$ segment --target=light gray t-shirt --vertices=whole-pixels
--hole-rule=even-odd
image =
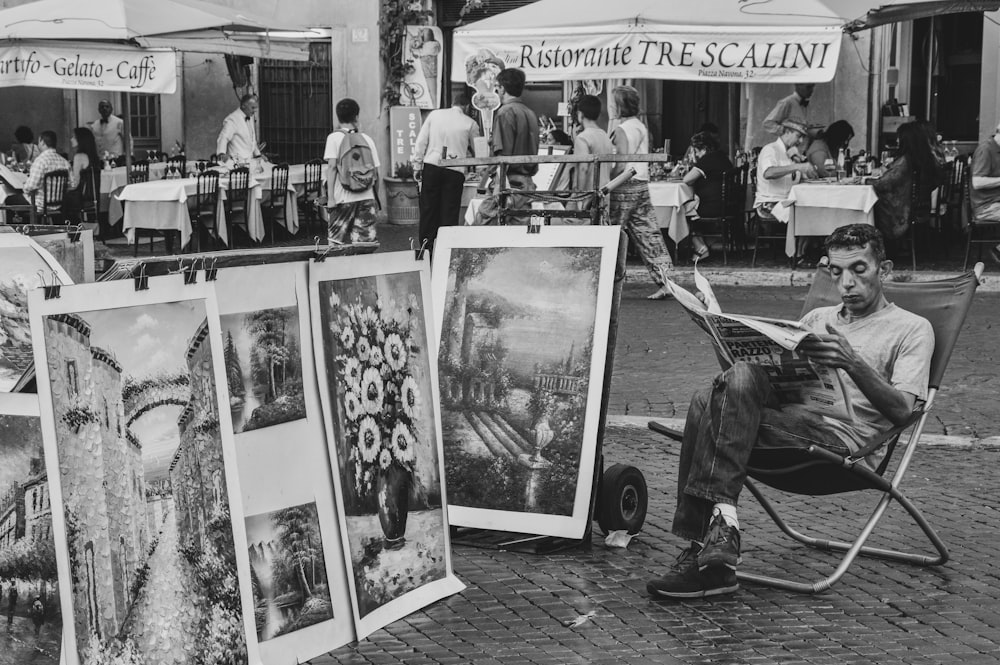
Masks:
[[[935,344],[933,328],[926,319],[890,303],[882,309],[866,317],[850,322],[841,316],[843,305],[838,305],[818,308],[807,313],[800,322],[808,329],[825,335],[827,322],[840,331],[863,360],[896,389],[913,395],[922,400],[926,400],[931,360]],[[856,421],[853,425],[833,418],[825,418],[836,435],[853,451],[858,449],[876,434],[890,429],[894,426],[882,413],[878,411],[846,373],[841,372],[847,392],[852,403]],[[870,464],[877,465],[881,457],[877,454],[867,458]]]

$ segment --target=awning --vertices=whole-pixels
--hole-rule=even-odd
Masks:
[[[637,78],[741,82],[830,82],[836,70],[843,31],[934,13],[996,9],[1000,2],[919,2],[864,0],[596,0],[541,0],[455,30],[453,42],[452,80],[472,82],[483,68],[516,67],[523,69],[531,81],[607,78]]]
[[[1000,0],[938,0],[922,2],[903,2],[883,5],[869,11],[864,17],[848,23],[844,29],[853,32],[892,23],[907,21],[938,15],[980,11],[991,12],[1000,9]]]

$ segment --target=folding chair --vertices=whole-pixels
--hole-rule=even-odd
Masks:
[[[888,300],[927,319],[935,331],[935,347],[931,362],[928,397],[924,403],[917,405],[907,422],[881,435],[850,456],[844,457],[821,447],[755,451],[750,456],[746,487],[783,532],[798,542],[814,548],[846,553],[832,574],[815,582],[792,580],[739,571],[738,579],[796,592],[815,593],[828,589],[841,578],[859,554],[925,566],[941,565],[950,558],[945,544],[917,507],[902,492],[900,487],[913,457],[948,362],[969,309],[983,269],[980,262],[973,270],[952,278],[928,282],[889,282],[884,286]],[[818,537],[798,531],[787,524],[753,481],[793,494],[816,496],[868,490],[880,491],[881,497],[854,541],[850,543]],[[899,503],[913,519],[937,551],[931,555],[872,547],[865,544],[893,499]],[[838,304],[840,300],[833,279],[825,266],[820,266],[803,308],[803,314],[820,306]],[[859,462],[884,446],[886,455],[874,471]],[[678,440],[682,434],[650,420],[649,428]],[[909,430],[909,436],[898,462],[890,469],[900,436]]]

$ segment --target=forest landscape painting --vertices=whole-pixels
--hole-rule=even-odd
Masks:
[[[595,356],[602,370],[605,349],[595,347],[602,259],[603,247],[451,247],[442,310],[440,373],[446,478],[451,506],[525,514],[573,516],[579,482],[590,483],[592,468],[582,468],[588,410],[599,407],[590,397]],[[509,530],[529,530],[524,516]]]
[[[249,552],[251,564],[257,634],[261,642],[334,618],[323,553],[323,544],[316,505],[309,503],[246,518]]]
[[[293,306],[258,310],[252,312],[223,315],[221,319],[226,369],[234,433],[246,432],[300,419],[306,417],[299,334],[298,308]]]
[[[242,598],[237,576],[235,540],[228,493],[212,347],[205,299],[179,300],[98,310],[75,310],[73,295],[65,293],[58,301],[45,301],[41,313],[46,371],[39,374],[50,396],[71,581],[64,578],[64,590],[71,593],[77,653],[83,665],[196,664],[229,665],[248,662]]]
[[[321,391],[327,391],[332,405],[335,454],[342,492],[346,534],[354,583],[357,615],[362,618],[403,596],[450,575],[445,518],[442,503],[438,430],[432,394],[432,369],[420,272],[414,271],[317,282],[325,380],[321,380]]]
[[[55,665],[60,662],[62,627],[55,548],[53,539],[49,487],[45,465],[40,420],[37,414],[37,397],[33,395],[0,395],[0,598],[6,620],[5,640],[0,648],[0,665],[48,664]],[[8,407],[12,401],[25,401],[21,397],[33,401],[33,416]]]

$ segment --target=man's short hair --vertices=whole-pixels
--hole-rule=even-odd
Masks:
[[[832,232],[824,241],[824,248],[828,255],[832,249],[850,249],[870,247],[875,255],[876,262],[880,263],[886,259],[886,255],[883,235],[877,227],[869,224],[852,224],[839,227]]]
[[[360,113],[360,108],[357,102],[351,98],[344,98],[339,101],[335,108],[338,121],[342,123],[349,123],[356,122]]]
[[[240,104],[241,106],[252,100],[258,100],[258,96],[254,93],[247,93],[242,95],[240,99]]]
[[[57,136],[55,132],[50,130],[45,130],[39,133],[40,140],[45,143],[46,146],[50,148],[55,148],[57,143]]]
[[[508,68],[501,71],[496,78],[497,83],[503,88],[506,93],[512,96],[517,97],[521,96],[526,82],[526,75],[521,69],[515,68]]]
[[[24,144],[29,144],[34,142],[34,134],[30,128],[22,125],[16,128],[14,134],[17,141]]]
[[[462,92],[456,93],[453,97],[452,105],[455,106],[466,107],[470,105],[470,97],[467,92]]]
[[[582,95],[576,104],[576,108],[587,120],[595,121],[599,118],[602,108],[601,102],[599,98],[593,95]]]

